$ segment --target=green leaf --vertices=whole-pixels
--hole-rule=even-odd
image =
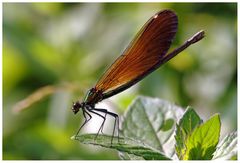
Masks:
[[[129,154],[125,152],[119,152],[119,157],[123,160],[143,160],[145,159],[139,156],[137,156],[133,154]]]
[[[220,126],[221,126],[220,122],[220,118],[218,114],[217,114],[213,116],[209,119],[209,120],[197,127],[187,139],[186,142],[186,148],[187,148],[186,152],[183,157],[184,160],[208,160],[212,159],[214,151],[216,150],[216,147],[218,143],[220,134]]]
[[[96,134],[86,134],[84,135],[79,135],[81,136],[74,137],[74,139],[80,141],[81,143],[88,144],[96,145],[104,147],[109,148],[115,149],[121,152],[124,152],[131,155],[132,154],[136,156],[139,156],[146,160],[171,160],[163,154],[149,147],[144,144],[133,140],[128,138],[119,138],[115,137],[111,145],[111,138],[113,137],[106,135],[98,135],[96,138]]]
[[[136,98],[126,111],[122,125],[122,132],[124,137],[128,137],[136,141],[143,142],[152,148],[165,153],[166,156],[171,157],[175,154],[174,143],[174,135],[175,125],[177,121],[183,114],[183,109],[167,101],[159,99],[140,96],[140,97]]]
[[[190,135],[196,127],[200,125],[202,122],[202,121],[198,115],[193,109],[194,108],[188,107],[185,112],[183,116],[180,120],[178,124],[176,126],[176,133],[175,137],[176,143],[175,149],[179,159],[182,160],[185,153],[187,149],[186,150],[185,142]]]
[[[233,132],[233,133],[228,134],[218,145],[213,157],[213,159],[230,160],[236,160],[237,158],[237,150],[238,152],[237,145],[237,132]]]

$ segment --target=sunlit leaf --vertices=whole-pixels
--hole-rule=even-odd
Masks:
[[[129,137],[135,140],[143,142],[149,146],[157,150],[165,153],[169,158],[175,153],[173,139],[170,138],[174,136],[175,125],[177,121],[183,114],[183,109],[167,101],[155,98],[143,97],[138,97],[129,107],[125,114],[124,119],[122,125],[122,132],[125,137]]]
[[[186,148],[185,144],[187,139],[196,127],[200,125],[202,121],[198,115],[193,109],[194,108],[188,107],[183,116],[180,120],[178,124],[176,126],[177,128],[175,137],[176,141],[175,149],[179,159],[182,159],[187,149]]]
[[[123,160],[144,160],[144,158],[140,156],[137,156],[133,154],[129,154],[125,152],[119,152],[119,157]]]
[[[119,138],[115,137],[111,145],[111,138],[113,137],[106,135],[98,135],[96,138],[96,134],[84,134],[86,135],[81,135],[73,138],[85,144],[90,144],[104,147],[109,148],[115,149],[121,152],[125,152],[129,154],[131,154],[142,157],[143,158],[146,160],[168,160],[170,159],[163,154],[149,147],[144,144],[133,140],[128,138]]]
[[[233,132],[233,133],[228,134],[218,145],[213,157],[213,159],[228,160],[236,160],[237,158],[237,150],[238,152],[237,143],[237,132]]]
[[[221,126],[220,122],[220,118],[218,114],[212,116],[209,120],[197,127],[188,138],[186,141],[186,147],[187,149],[183,157],[184,160],[208,160],[212,159],[214,151],[216,150],[216,147],[218,143],[220,134],[220,126]]]

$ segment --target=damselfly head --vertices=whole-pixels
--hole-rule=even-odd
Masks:
[[[80,109],[80,107],[81,109],[83,105],[81,104],[83,103],[79,103],[78,101],[74,103],[73,102],[72,110],[75,115]]]

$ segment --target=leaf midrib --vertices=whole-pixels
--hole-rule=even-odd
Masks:
[[[158,145],[160,148],[161,152],[163,152],[160,140],[158,138],[157,133],[156,133],[152,124],[148,116],[147,115],[146,110],[145,112],[145,107],[142,102],[141,100],[140,104],[142,105],[141,109],[142,108],[144,112],[144,115],[146,119],[149,123],[152,131],[153,131],[154,134],[153,134],[155,137],[158,143]]]

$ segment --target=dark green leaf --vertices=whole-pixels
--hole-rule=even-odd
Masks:
[[[220,126],[221,126],[220,122],[220,118],[218,114],[217,114],[213,116],[209,119],[209,120],[197,127],[187,139],[186,142],[186,152],[183,157],[184,160],[208,160],[212,159],[214,151],[216,150],[216,147],[218,143],[220,134]]]
[[[176,152],[178,156],[179,159],[182,160],[185,153],[187,149],[186,148],[185,144],[187,139],[196,127],[200,125],[202,122],[202,121],[198,115],[193,109],[194,108],[188,107],[185,112],[183,116],[180,120],[176,127],[177,128],[175,137],[176,141],[176,147],[175,145]]]
[[[125,137],[129,137],[137,141],[143,142],[152,148],[165,153],[168,157],[172,157],[175,152],[174,145],[174,135],[175,125],[177,121],[183,114],[183,109],[167,101],[155,98],[144,97],[140,96],[130,105],[125,114],[124,119],[122,125],[122,132]],[[162,146],[166,146],[165,148]]]
[[[72,138],[82,142],[80,143],[96,145],[104,147],[109,148],[115,149],[121,152],[126,152],[124,153],[132,154],[136,156],[139,156],[146,160],[168,160],[170,159],[161,153],[149,147],[142,143],[134,141],[134,140],[127,138],[119,138],[119,142],[117,137],[115,137],[111,145],[111,138],[113,137],[106,135],[98,135],[96,138],[96,134],[84,134],[86,135],[82,135]]]
[[[232,133],[226,136],[218,145],[213,157],[213,159],[229,160],[233,160],[232,159],[234,160],[237,159],[237,150],[238,152],[237,145],[237,132],[233,132],[235,133]]]

